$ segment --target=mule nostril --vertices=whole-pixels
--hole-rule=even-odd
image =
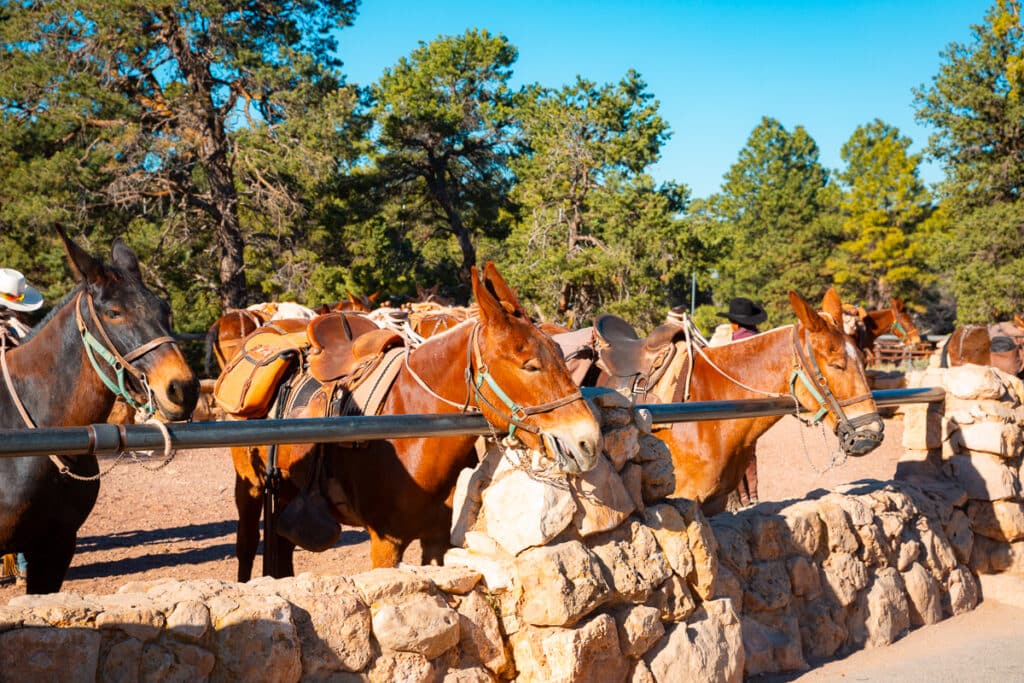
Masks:
[[[177,379],[169,381],[166,392],[168,399],[174,404],[189,410],[193,408],[198,398],[198,382],[195,380],[187,381]]]

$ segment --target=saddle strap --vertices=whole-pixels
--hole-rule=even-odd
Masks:
[[[5,382],[8,392],[20,415],[28,428],[35,429],[37,426],[29,414],[19,396],[14,386],[7,362],[7,335],[0,333],[0,364]]]
[[[347,393],[342,414],[378,415],[387,396],[401,369],[402,365],[399,360],[406,352],[405,347],[396,347],[387,351],[384,356],[371,373],[356,387]]]

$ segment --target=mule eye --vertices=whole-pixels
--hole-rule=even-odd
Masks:
[[[109,319],[113,320],[121,318],[123,314],[121,310],[114,308],[109,308],[104,311],[105,316]]]
[[[541,364],[539,360],[535,358],[532,358],[523,364],[523,369],[528,372],[538,372],[542,369]]]

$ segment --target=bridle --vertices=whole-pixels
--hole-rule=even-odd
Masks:
[[[441,396],[431,389],[421,377],[414,371],[409,363],[410,350],[405,353],[405,368],[421,388],[437,399],[464,412],[474,409],[479,410],[478,406],[484,405],[508,423],[508,440],[513,441],[518,440],[517,431],[522,430],[536,435],[546,441],[552,438],[542,431],[541,427],[526,422],[531,416],[549,412],[574,402],[584,400],[581,391],[577,389],[566,396],[541,404],[529,406],[522,406],[511,398],[489,371],[477,341],[481,324],[477,321],[472,328],[467,346],[467,362],[464,374],[467,387],[467,397],[463,403],[457,403]],[[481,390],[485,384],[505,408],[500,407],[486,397]],[[554,448],[552,452],[561,453],[560,449]],[[476,406],[470,404],[475,398]]]
[[[847,417],[843,408],[872,399],[870,391],[861,395],[842,400],[837,399],[831,390],[806,335],[801,344],[799,326],[794,326],[792,335],[794,355],[794,366],[789,382],[791,396],[796,400],[796,384],[798,380],[817,402],[820,409],[806,422],[812,425],[820,422],[830,410],[837,420],[836,433],[844,452],[849,452],[857,441],[875,441],[877,446],[882,442],[884,431],[884,423],[876,411],[851,418]],[[878,430],[864,428],[877,423]]]
[[[115,396],[123,398],[131,407],[145,414],[147,418],[155,413],[154,399],[146,375],[133,366],[133,362],[163,344],[176,343],[172,336],[161,336],[144,343],[124,355],[118,352],[95,310],[93,297],[84,290],[76,297],[75,304],[76,324],[91,365],[102,382]],[[125,384],[125,372],[132,376],[144,391],[144,403],[137,399]],[[81,301],[84,296],[89,313],[103,341],[98,340],[89,330],[82,312]],[[116,382],[101,368],[97,355],[113,371]]]
[[[76,297],[74,303],[77,327],[91,365],[99,378],[111,392],[125,400],[128,404],[148,417],[155,412],[154,399],[145,374],[133,366],[132,362],[165,343],[176,343],[171,336],[160,336],[123,355],[118,351],[106,331],[96,312],[92,297],[84,288]],[[37,426],[18,395],[9,371],[6,359],[7,346],[5,338],[0,353],[0,364],[7,389],[26,426],[34,430]],[[135,379],[146,393],[144,402],[137,399],[125,384],[125,372]],[[91,333],[82,312],[82,301],[84,297],[92,321],[102,338],[103,343]],[[114,380],[101,367],[97,356],[113,370]]]

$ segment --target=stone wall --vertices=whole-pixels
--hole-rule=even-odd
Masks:
[[[908,630],[975,607],[979,586],[968,565],[980,566],[980,546],[997,540],[972,533],[970,521],[1003,519],[1005,498],[971,497],[939,474],[968,472],[958,459],[966,417],[923,407],[923,418],[907,413],[908,441],[916,432],[938,440],[908,451],[900,482],[859,482],[791,504],[768,504],[707,520],[692,501],[664,499],[675,488],[671,462],[664,445],[651,434],[650,416],[611,392],[591,399],[604,424],[605,454],[596,469],[577,479],[539,473],[529,453],[492,447],[475,470],[464,472],[457,486],[451,548],[445,566],[376,570],[348,578],[305,576],[284,580],[259,579],[248,584],[204,581],[128,584],[113,596],[54,595],[16,598],[0,610],[0,680],[130,680],[609,681],[735,681],[756,673],[803,669],[822,658],[890,642]],[[1002,466],[1018,469],[1005,485],[1019,494],[1019,433],[1007,427],[998,438],[986,432],[985,444],[999,444]],[[992,401],[983,423],[1018,406],[1005,391]],[[989,565],[1014,553],[1012,542],[1005,554],[985,554]],[[953,391],[949,377],[933,379]]]

